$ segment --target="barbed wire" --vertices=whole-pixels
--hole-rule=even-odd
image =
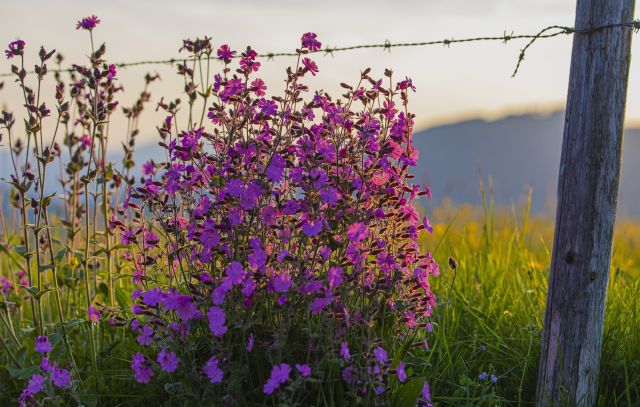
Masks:
[[[544,28],[535,34],[509,34],[505,31],[502,36],[487,36],[463,38],[455,38],[416,42],[409,42],[393,43],[388,40],[383,43],[365,44],[337,47],[327,47],[314,51],[309,51],[308,54],[323,53],[328,56],[336,53],[364,49],[375,49],[380,48],[390,52],[392,48],[401,48],[440,45],[448,46],[455,44],[478,42],[502,42],[506,44],[511,41],[527,39],[531,40],[521,49],[512,77],[517,74],[528,50],[537,40],[551,38],[563,35],[582,34],[590,34],[613,28],[625,27],[630,28],[636,33],[640,30],[640,18],[631,22],[610,24],[584,29],[577,29],[573,27],[556,25],[552,25]],[[193,58],[172,58],[168,59],[149,60],[115,63],[116,67],[123,68],[150,65],[172,65],[179,62],[193,61]],[[279,57],[291,57],[298,56],[299,52],[269,52],[257,55],[261,58],[266,58],[270,60]],[[73,68],[50,69],[50,72],[58,73],[73,72]],[[13,73],[0,73],[0,77],[8,77],[14,75]],[[209,56],[209,60],[217,60],[217,57]],[[234,59],[241,56],[234,55]],[[32,75],[35,71],[28,71]]]

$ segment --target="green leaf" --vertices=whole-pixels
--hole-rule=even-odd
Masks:
[[[394,395],[393,404],[391,404],[395,407],[415,406],[416,405],[421,394],[425,379],[424,377],[417,377],[404,384],[398,388]]]
[[[31,295],[31,297],[39,301],[41,297],[47,293],[53,291],[53,289],[47,289],[39,291],[35,287],[31,287],[21,286],[23,288]]]
[[[103,282],[98,285],[97,290],[98,294],[100,294],[105,302],[106,301],[109,299],[109,289],[107,285]]]
[[[23,285],[19,286],[23,288],[33,297],[37,294],[38,290],[37,289],[33,287],[28,287]]]
[[[177,382],[175,383],[165,383],[164,388],[167,393],[172,394],[178,394],[182,392],[183,387],[181,382]]]
[[[16,247],[18,246],[14,246],[14,250],[10,251],[9,251],[5,245],[0,245],[0,251],[6,253],[8,257],[8,259],[18,266],[19,266],[20,260],[14,256],[14,252],[19,254],[17,249],[16,251]],[[18,247],[21,247],[23,252],[24,252],[24,247],[20,246]]]
[[[38,268],[40,272],[42,272],[53,269],[56,266],[53,264],[43,264],[38,267]]]
[[[95,385],[96,381],[95,377],[91,375],[87,377],[77,391],[78,396],[83,406],[88,407],[94,407],[98,405],[98,396],[95,392]]]
[[[68,329],[82,324],[87,322],[86,320],[77,318],[78,319],[74,319],[70,320],[64,322],[65,329]]]
[[[35,327],[27,326],[29,327],[22,327],[21,326],[20,331],[26,335],[30,334],[34,332],[35,332]],[[22,350],[25,350],[27,348],[22,348]]]
[[[36,233],[39,233],[44,230],[49,229],[53,229],[53,226],[51,225],[42,225],[37,227],[34,225],[33,224],[33,228]]]
[[[55,262],[60,262],[67,253],[68,251],[66,247],[65,247],[56,254],[55,254],[54,258]]]
[[[52,291],[54,291],[54,289],[50,288],[52,289],[48,289],[42,290],[38,292],[37,293],[34,298],[37,300],[39,300],[46,294]]]
[[[131,303],[130,298],[130,297],[124,289],[120,287],[115,288],[116,300],[119,306],[124,307],[129,307]]]
[[[29,378],[40,371],[39,366],[31,366],[26,368],[20,369],[7,365],[3,366],[5,367],[13,379],[24,380]]]

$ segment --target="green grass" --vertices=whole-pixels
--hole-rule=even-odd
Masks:
[[[433,252],[441,267],[441,275],[431,280],[440,304],[435,313],[433,333],[426,335],[430,349],[417,348],[406,351],[412,366],[420,366],[408,374],[416,379],[401,387],[411,393],[420,391],[423,376],[429,381],[435,406],[475,406],[534,405],[541,333],[553,232],[553,218],[550,214],[531,217],[526,210],[496,210],[489,204],[484,207],[455,207],[446,203],[430,213],[435,233],[423,237],[425,249]],[[640,221],[618,221],[614,245],[611,280],[608,295],[599,389],[599,406],[625,406],[640,405],[640,247]],[[122,330],[102,328],[96,334],[101,377],[94,392],[83,388],[82,400],[92,400],[100,393],[100,405],[136,405],[153,399],[164,405],[184,405],[185,398],[160,391],[154,394],[149,388],[132,382],[129,366],[131,349],[136,348],[134,338]],[[89,345],[86,339],[89,334],[80,282],[69,280],[64,295],[65,314],[75,356],[88,375]],[[29,372],[12,371],[0,368],[0,405],[13,405]],[[53,342],[60,342],[59,327],[55,326],[54,297],[46,294],[42,301]],[[33,351],[33,328],[16,326],[16,332],[27,349],[15,356],[24,362]],[[57,360],[65,357],[65,348],[59,344],[52,355]],[[15,349],[4,324],[0,330],[3,339]],[[457,261],[457,268],[452,271],[448,265],[449,256]],[[258,372],[258,366],[252,366],[253,374],[263,378],[268,372]],[[404,352],[402,337],[397,339],[398,349]],[[0,361],[9,361],[0,349]],[[483,381],[478,377],[484,372],[488,373]],[[498,379],[494,384],[490,379],[492,374]],[[123,283],[126,292],[131,287]],[[331,389],[339,392],[339,385]],[[404,405],[397,399],[395,405]]]
[[[484,208],[465,207],[455,208],[446,205],[433,212],[434,236],[425,240],[425,246],[430,250],[436,250],[435,256],[441,266],[441,276],[431,281],[440,297],[440,306],[436,313],[434,330],[430,337],[430,351],[426,353],[429,363],[424,369],[437,405],[467,405],[482,406],[534,404],[541,336],[552,242],[553,216],[545,215],[530,219],[527,211],[494,211],[491,205]],[[640,251],[640,227],[635,221],[619,221],[617,227],[612,264],[612,272],[608,293],[599,388],[599,406],[640,405]],[[457,270],[451,270],[446,263],[450,255],[458,264]],[[478,379],[482,372],[488,372],[485,380]],[[491,373],[498,379],[494,384],[489,379]]]

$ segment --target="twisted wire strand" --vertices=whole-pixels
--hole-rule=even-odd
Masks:
[[[552,25],[544,28],[535,34],[509,34],[505,31],[502,36],[486,36],[463,38],[455,38],[426,41],[393,43],[387,40],[383,43],[366,44],[338,47],[326,47],[316,51],[309,51],[308,54],[323,53],[327,56],[336,53],[364,49],[374,49],[381,48],[385,51],[390,52],[392,48],[401,48],[440,45],[448,46],[455,44],[478,42],[494,42],[499,41],[505,43],[516,40],[527,39],[531,40],[521,49],[512,77],[516,76],[524,60],[527,51],[537,40],[556,37],[561,35],[582,34],[589,34],[603,31],[607,29],[624,27],[631,28],[636,34],[640,29],[640,19],[629,22],[609,24],[595,27],[578,29],[573,27],[557,25]],[[168,59],[149,60],[115,63],[116,67],[123,68],[150,65],[172,65],[179,62],[193,61],[193,58],[172,58]],[[258,57],[272,59],[279,57],[289,57],[298,56],[299,52],[268,52],[258,55]],[[57,73],[72,72],[73,68],[50,69],[49,72]],[[0,73],[0,77],[8,77],[14,75],[13,73]],[[209,56],[209,60],[217,60],[217,57]],[[234,59],[241,56],[234,55]],[[32,75],[35,71],[28,71]]]

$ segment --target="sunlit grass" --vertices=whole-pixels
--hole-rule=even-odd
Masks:
[[[441,277],[431,280],[441,299],[429,351],[424,355],[431,363],[424,368],[436,400],[443,405],[530,405],[534,404],[542,325],[553,235],[553,219],[551,215],[528,216],[526,209],[506,210],[468,206],[456,207],[446,204],[433,212],[434,234],[423,243],[430,251],[437,248],[435,256],[441,266]],[[616,228],[610,282],[608,293],[599,388],[599,406],[640,405],[640,289],[640,223],[633,220],[619,220]],[[457,260],[457,270],[452,270],[446,265],[449,256]]]
[[[532,405],[534,401],[542,324],[553,234],[553,219],[549,214],[527,217],[525,209],[495,210],[466,205],[458,208],[446,203],[432,212],[433,234],[424,238],[424,249],[434,251],[441,268],[440,276],[431,280],[440,304],[435,316],[433,332],[427,335],[429,351],[417,349],[412,352],[411,358],[422,359],[424,371],[415,373],[426,376],[430,383],[434,399],[440,405]],[[623,218],[617,224],[607,305],[600,378],[600,405],[637,405],[640,401],[640,309],[640,222]],[[102,401],[115,400],[134,405],[148,395],[129,396],[136,391],[131,388],[126,350],[133,345],[131,336],[125,335],[115,338],[104,330],[97,340],[109,345],[100,355],[102,372],[110,387],[121,390],[108,396],[101,394]],[[86,337],[89,327],[74,318],[84,318],[81,296],[74,296],[69,289],[64,304],[71,331],[76,338]],[[49,295],[42,300],[47,319],[53,319],[54,297]],[[73,346],[79,359],[89,358],[87,345],[80,342]],[[0,330],[5,341],[11,343],[10,332],[5,323]],[[452,270],[448,265],[448,257],[454,258],[458,269]],[[7,380],[0,388],[8,394],[11,389]],[[6,270],[8,266],[5,256],[1,266]],[[20,327],[16,326],[17,335],[21,337]],[[60,340],[59,336],[53,335],[53,341]],[[6,370],[1,376],[8,379]],[[62,346],[57,351],[63,355]]]

